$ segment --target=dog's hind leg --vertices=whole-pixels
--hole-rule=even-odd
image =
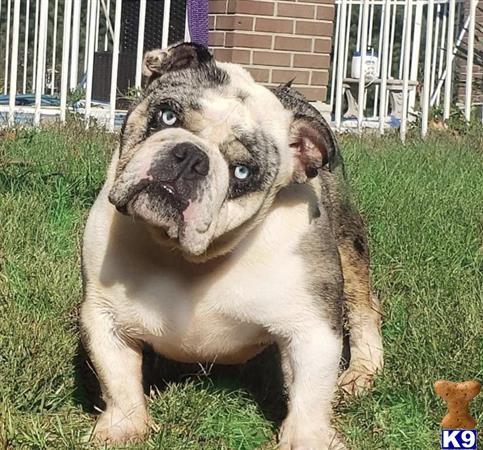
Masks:
[[[372,293],[370,285],[368,248],[363,229],[362,221],[358,215],[354,219],[352,232],[345,234],[339,241],[339,249],[344,279],[344,293],[346,301],[346,310],[350,349],[350,362],[349,366],[339,379],[339,386],[349,394],[357,394],[371,386],[375,373],[383,367],[383,353],[381,331],[381,315],[379,302],[377,296]]]

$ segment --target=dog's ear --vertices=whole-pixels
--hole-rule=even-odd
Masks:
[[[291,88],[291,82],[277,87],[272,90],[284,107],[292,112],[293,117],[290,129],[289,143],[295,159],[294,164],[293,182],[302,183],[313,177],[317,176],[319,169],[325,166],[332,170],[341,160],[336,140],[328,124],[318,110],[308,102],[303,95]]]
[[[195,68],[203,64],[210,63],[213,59],[211,53],[203,46],[193,43],[180,43],[172,46],[166,49],[155,49],[147,52],[144,57],[143,73],[148,79],[148,84],[155,79],[167,72],[180,70],[190,68]]]
[[[330,168],[336,156],[337,150],[334,137],[328,125],[321,117],[317,118],[306,116],[297,116],[296,114],[290,128],[289,144],[295,158],[294,165],[293,181],[297,183],[303,183],[309,178],[313,178],[317,176],[319,169],[327,165]]]

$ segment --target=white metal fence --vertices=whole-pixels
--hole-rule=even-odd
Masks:
[[[417,118],[423,137],[427,134],[430,109],[441,105],[444,120],[450,117],[450,109],[455,100],[455,77],[454,68],[455,58],[464,40],[466,47],[466,61],[459,66],[466,71],[464,99],[462,103],[465,117],[469,121],[472,110],[472,83],[475,37],[475,17],[478,0],[335,0],[337,4],[330,103],[334,111],[334,121],[337,129],[371,127],[378,128],[382,135],[387,125],[399,127],[402,140],[406,136],[408,121]]]
[[[427,132],[430,109],[439,106],[446,120],[456,96],[454,63],[462,44],[466,45],[467,55],[463,65],[466,72],[465,92],[461,102],[465,116],[469,120],[472,109],[472,81],[475,38],[475,16],[478,0],[336,0],[336,12],[330,102],[336,129],[377,127],[382,134],[387,126],[400,127],[401,138],[405,138],[409,122],[416,118],[424,136]],[[0,91],[0,116],[13,125],[28,117],[36,124],[46,116],[58,116],[64,121],[68,110],[76,110],[88,119],[94,117],[112,129],[120,120],[118,77],[125,72],[122,48],[121,17],[133,3],[126,0],[0,0]],[[139,0],[136,4],[136,18],[131,21],[129,33],[134,41],[131,56],[134,88],[140,88],[146,23],[152,19],[146,13],[150,0]],[[160,44],[165,47],[169,44],[171,12],[181,0],[157,0],[162,18]],[[108,92],[103,99],[97,97],[94,73],[99,74],[99,52],[110,53],[110,58],[101,77]]]
[[[0,117],[12,124],[32,119],[35,125],[45,116],[59,116],[64,121],[68,110],[74,109],[84,115],[87,120],[93,117],[113,128],[117,117],[116,102],[118,95],[118,77],[121,31],[121,13],[127,2],[119,0],[0,0],[0,87],[3,91],[0,101]],[[100,51],[108,52],[111,56],[109,73],[102,74],[110,85],[109,97],[99,102],[93,95],[94,54]],[[140,0],[136,18],[137,45],[135,64],[134,88],[139,88],[141,84],[144,37],[147,0]],[[161,45],[167,47],[170,27],[171,0],[165,0],[157,3],[162,7],[162,28]]]

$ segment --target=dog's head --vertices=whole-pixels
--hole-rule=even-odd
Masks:
[[[215,62],[207,49],[194,44],[180,44],[165,50],[153,50],[145,55],[144,70],[148,83],[141,98],[129,113],[123,128],[115,178],[108,198],[119,211],[144,221],[158,241],[178,247],[190,260],[203,260],[227,252],[257,223],[262,220],[280,189],[294,182],[299,183],[317,175],[317,170],[329,162],[335,149],[333,138],[323,119],[303,98],[284,86],[273,92],[257,84],[245,70],[233,64]]]

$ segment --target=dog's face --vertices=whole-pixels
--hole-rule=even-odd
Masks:
[[[286,108],[275,94],[256,83],[246,71],[237,65],[215,62],[205,48],[192,44],[181,44],[164,51],[154,49],[145,56],[144,74],[150,79],[142,98],[128,115],[123,129],[116,175],[109,198],[119,211],[144,221],[158,241],[178,247],[188,259],[203,260],[226,252],[233,248],[254,225],[263,219],[278,191],[292,182],[301,182],[317,174],[317,169],[327,162],[327,149],[313,121]]]

